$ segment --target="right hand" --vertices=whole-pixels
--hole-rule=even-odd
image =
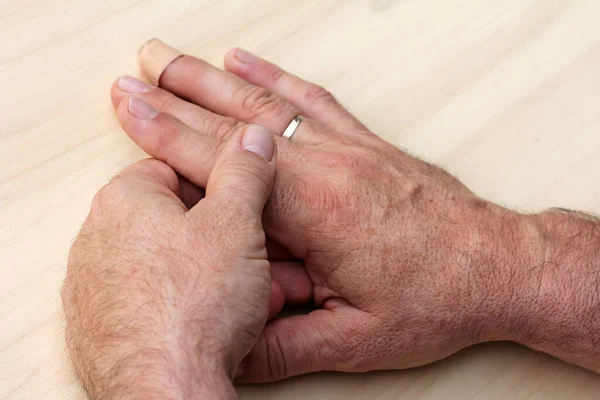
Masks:
[[[512,339],[513,325],[526,332],[519,310],[521,302],[527,305],[529,289],[538,282],[536,274],[523,274],[521,266],[533,262],[539,254],[519,239],[535,231],[535,220],[479,199],[451,175],[441,169],[414,158],[372,134],[324,89],[293,76],[265,61],[233,49],[224,60],[229,74],[191,56],[177,58],[160,77],[160,88],[151,87],[134,95],[161,111],[161,118],[138,120],[129,111],[129,95],[116,82],[111,93],[122,126],[132,139],[153,157],[163,160],[202,188],[225,139],[249,123],[260,124],[279,134],[298,113],[306,118],[290,141],[277,138],[279,152],[278,169],[274,191],[263,218],[266,233],[303,261],[314,285],[314,301],[320,308],[306,315],[281,318],[268,324],[244,364],[243,382],[270,381],[319,370],[358,371],[414,367],[437,360],[482,340]]]

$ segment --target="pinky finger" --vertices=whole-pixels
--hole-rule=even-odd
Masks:
[[[332,94],[323,88],[287,72],[276,65],[262,59],[242,49],[234,48],[227,53],[224,60],[225,69],[239,76],[252,84],[263,87],[280,96],[296,106],[305,116],[318,121],[338,131],[359,130],[366,130],[363,124],[354,117],[334,98]]]

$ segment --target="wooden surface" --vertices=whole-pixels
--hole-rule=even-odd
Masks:
[[[101,2],[64,0],[0,0],[0,116],[0,369],[0,399],[70,399],[84,397],[70,371],[63,342],[63,321],[59,296],[69,247],[87,212],[93,194],[117,171],[145,155],[121,132],[109,100],[109,84],[121,74],[139,74],[135,51],[146,39],[155,37],[221,66],[224,53],[233,46],[244,47],[332,90],[355,114],[382,137],[426,159],[443,165],[483,196],[525,211],[557,206],[600,212],[600,2],[593,0],[497,0],[213,1],[105,0]],[[600,377],[514,345],[491,344],[469,349],[442,362],[415,370],[352,375],[316,374],[269,385],[240,388],[242,399],[449,399],[591,399],[600,397]]]

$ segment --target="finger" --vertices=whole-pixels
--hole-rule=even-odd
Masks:
[[[332,311],[321,309],[303,315],[299,315],[277,319],[267,324],[253,349],[244,360],[238,370],[238,376],[235,382],[246,383],[270,382],[298,375],[319,371],[334,370],[344,371],[348,370],[349,354],[342,329],[354,329],[352,325],[344,326],[352,321],[350,315],[351,309],[337,309]]]
[[[278,243],[267,237],[266,244],[267,251],[269,260],[272,261],[292,261],[296,259],[290,252]]]
[[[218,159],[211,173],[207,184],[206,193],[207,199],[216,198],[223,199],[223,204],[227,205],[232,203],[236,205],[236,212],[241,213],[245,210],[250,211],[251,215],[255,215],[260,221],[266,203],[271,193],[275,179],[276,151],[275,138],[266,128],[256,125],[248,125],[244,130],[233,135],[229,141],[225,143]]]
[[[135,143],[151,156],[167,163],[181,175],[197,186],[205,189],[211,171],[224,142],[219,139],[196,131],[169,114],[159,112],[135,95],[122,100],[117,110],[117,114],[122,127]],[[293,165],[297,168],[302,168],[305,154],[292,148],[288,140],[279,139],[278,147],[285,151],[284,156],[280,159],[281,167],[285,169]],[[243,131],[247,125],[240,125],[238,129],[231,134]]]
[[[224,60],[226,70],[234,73],[248,82],[257,86],[263,87],[287,100],[298,108],[302,114],[337,130],[366,130],[363,124],[351,115],[334,97],[331,93],[320,86],[302,79],[242,49],[234,48],[227,53]]]
[[[308,304],[312,298],[312,282],[308,276],[303,264],[293,265],[297,263],[271,263],[271,290],[269,312],[269,319],[273,318],[282,312],[284,305],[295,306]]]
[[[224,139],[241,126],[245,124],[232,118],[215,114],[203,108],[182,99],[165,90],[158,87],[149,85],[131,76],[122,76],[113,83],[111,90],[111,97],[113,104],[116,110],[122,101],[132,95],[132,94],[149,104],[156,110],[172,115],[179,120],[193,129],[204,134]]]
[[[285,296],[281,287],[278,282],[272,280],[271,285],[271,290],[269,308],[268,318],[269,320],[273,318],[279,314],[283,308],[285,303]]]
[[[313,283],[308,274],[303,263],[299,262],[271,262],[271,272],[272,282],[276,282],[280,287],[285,300],[285,304],[290,305],[296,305],[305,304],[311,301],[313,297]]]
[[[198,186],[205,187],[211,170],[217,158],[222,141],[216,138],[199,133],[169,114],[159,112],[142,100],[133,95],[120,103],[117,113],[120,123],[125,131],[137,145],[152,156],[167,163],[179,173]]]
[[[103,188],[99,191],[94,200],[95,204],[99,202],[120,205],[131,203],[133,198],[136,207],[140,207],[144,204],[151,203],[155,204],[160,203],[160,207],[183,213],[188,210],[179,198],[181,193],[178,177],[173,169],[166,164],[156,159],[145,159],[129,166],[116,176]]]
[[[144,159],[133,164],[125,168],[117,177],[119,180],[143,182],[150,185],[154,188],[162,190],[163,189],[167,189],[174,194],[178,194],[180,190],[179,180],[174,170],[163,162],[153,159]]]
[[[228,116],[247,123],[260,125],[267,128],[277,135],[281,135],[290,122],[299,114],[299,109],[279,96],[262,87],[252,85],[234,74],[221,70],[202,60],[186,55],[176,58],[163,70],[158,73],[154,65],[162,65],[166,64],[162,59],[165,54],[169,55],[170,51],[164,51],[168,46],[157,39],[153,39],[144,45],[140,51],[139,62],[142,70],[151,80],[159,81],[159,86],[180,97],[188,99],[200,106],[223,116]],[[296,139],[311,140],[314,132],[311,128],[311,123],[302,123],[294,137]]]
[[[147,54],[153,56],[145,63],[141,66],[145,74],[151,81],[153,85],[158,85],[159,80],[162,73],[174,60],[184,55],[177,50],[169,46],[163,44],[160,40],[153,38],[144,43],[138,52],[138,57],[146,57]]]

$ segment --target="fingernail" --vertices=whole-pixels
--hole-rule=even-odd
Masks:
[[[122,90],[126,92],[133,93],[142,93],[150,91],[152,88],[151,86],[142,81],[130,76],[123,76],[119,78],[118,87]]]
[[[252,64],[257,63],[261,59],[256,56],[242,49],[238,48],[235,53],[235,56],[237,59],[239,61],[246,64]]]
[[[169,65],[183,54],[176,49],[164,43],[158,39],[154,38],[147,41],[138,51],[138,62],[144,74],[153,84],[157,85],[162,74]]]
[[[246,129],[241,142],[243,148],[248,151],[252,152],[261,156],[269,161],[273,158],[275,142],[273,136],[269,130],[259,125],[249,125]]]
[[[158,115],[158,111],[154,109],[154,108],[144,101],[136,97],[133,96],[129,98],[128,110],[130,114],[136,118],[141,119],[147,120],[154,119]]]

